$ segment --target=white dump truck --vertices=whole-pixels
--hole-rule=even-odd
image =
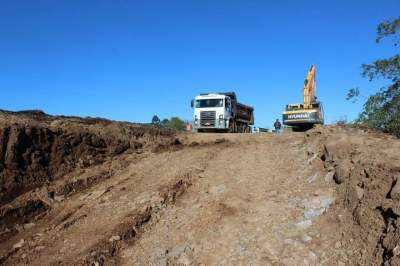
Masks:
[[[194,128],[199,132],[203,132],[220,131],[234,133],[251,133],[251,126],[254,125],[254,108],[240,103],[237,100],[236,94],[233,92],[225,92],[223,93],[203,93],[197,96],[192,100],[191,105],[194,110]]]

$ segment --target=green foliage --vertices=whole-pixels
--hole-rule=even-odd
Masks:
[[[358,97],[360,93],[359,88],[352,88],[348,91],[347,95],[346,100],[352,100],[353,103],[357,101],[357,97]]]
[[[363,64],[362,67],[363,70],[362,75],[364,77],[368,77],[371,81],[377,77],[381,77],[385,79],[389,79],[394,81],[399,78],[400,70],[400,55],[396,55],[392,57],[387,59],[377,60],[375,61],[371,64]]]
[[[363,107],[363,109],[356,121],[356,123],[381,130],[395,135],[400,138],[400,55],[397,54],[389,58],[377,60],[370,64],[363,64],[362,67],[363,71],[361,76],[366,77],[371,81],[377,78],[382,78],[390,81],[389,85],[382,88],[375,94],[369,97]],[[400,18],[391,21],[382,23],[378,25],[377,32],[377,37],[376,41],[379,42],[384,38],[393,35],[395,39],[394,44],[396,46],[399,42],[395,40],[399,38],[397,30],[400,29]],[[358,88],[349,89],[346,100],[355,99],[359,94]]]
[[[152,118],[151,124],[154,125],[159,126],[161,122],[160,123],[160,118],[156,115],[155,114]]]
[[[395,35],[398,28],[399,30],[400,26],[400,18],[398,18],[391,21],[386,21],[379,24],[377,28],[377,36],[376,41],[378,44],[381,40],[382,39],[391,35]],[[399,40],[395,40],[395,44],[396,46],[399,42]]]
[[[156,115],[154,115],[151,123],[152,125],[159,126],[172,129],[179,131],[181,131],[185,129],[185,122],[181,119],[178,117],[171,117],[170,119],[166,119],[160,120],[160,118]]]
[[[161,121],[161,125],[164,126],[166,126],[169,122],[169,120],[168,119],[164,119]]]
[[[391,133],[400,138],[400,81],[396,81],[396,82],[386,88],[382,88],[379,92],[374,95],[370,96],[367,101],[364,105],[364,108],[357,121],[359,123],[370,127],[379,129],[385,132]]]
[[[177,117],[171,117],[165,125],[165,127],[173,129],[179,131],[183,131],[185,128],[185,122],[181,119]]]

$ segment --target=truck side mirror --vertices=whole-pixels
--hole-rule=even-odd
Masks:
[[[191,108],[195,107],[194,106],[194,100],[191,100]]]

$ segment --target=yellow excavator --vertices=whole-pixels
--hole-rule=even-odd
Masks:
[[[324,124],[324,117],[323,108],[321,102],[317,101],[316,92],[315,70],[315,66],[311,65],[306,78],[304,82],[303,93],[304,102],[291,104],[286,105],[285,111],[283,113],[283,124],[288,127],[290,127],[295,130],[307,130],[311,128],[317,124]]]

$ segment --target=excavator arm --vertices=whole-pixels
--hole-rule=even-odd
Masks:
[[[316,102],[316,90],[315,71],[315,66],[312,64],[307,74],[307,76],[304,82],[303,92],[304,100],[304,109],[308,109],[312,108],[312,104]]]

